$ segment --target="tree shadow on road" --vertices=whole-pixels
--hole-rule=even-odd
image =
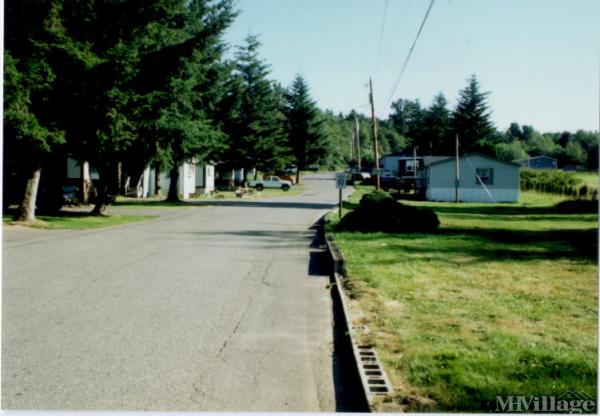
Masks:
[[[326,209],[330,209],[336,204],[332,203],[302,202],[300,201],[267,201],[245,200],[208,200],[204,201],[180,201],[171,203],[163,201],[135,201],[117,202],[111,206],[124,208],[131,207],[144,207],[148,208],[167,207],[183,207],[206,206],[237,207],[279,208],[300,209],[316,209],[321,210]]]
[[[329,277],[333,324],[332,329],[333,342],[332,369],[336,407],[336,412],[368,412],[369,408],[365,398],[353,352],[350,339],[348,335],[348,325],[341,304],[338,291],[334,284],[332,260],[327,250],[322,219],[311,227],[314,234],[310,246],[309,276]]]

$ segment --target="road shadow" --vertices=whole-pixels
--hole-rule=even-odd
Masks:
[[[548,260],[567,259],[584,262],[598,262],[598,229],[563,229],[537,230],[481,228],[443,227],[435,233],[427,234],[410,233],[402,234],[402,238],[398,238],[390,241],[389,237],[398,234],[370,233],[353,233],[353,238],[358,245],[363,241],[369,244],[376,244],[380,239],[382,244],[381,253],[390,253],[389,260],[381,259],[379,264],[398,264],[398,259],[391,253],[400,253],[404,256],[419,258],[426,254],[429,261],[438,261],[447,263],[451,267],[477,263],[486,264],[492,262],[521,263]],[[426,245],[421,244],[415,245],[413,240],[425,238]]]
[[[234,207],[248,207],[271,208],[304,209],[313,209],[317,210],[330,209],[336,204],[332,203],[320,203],[296,201],[265,201],[243,200],[209,200],[205,201],[181,201],[172,203],[163,201],[135,201],[117,202],[111,206],[124,208],[131,207],[146,207],[148,208],[181,206],[182,207],[207,206]]]
[[[319,228],[320,226],[315,224],[308,229],[312,232],[312,238],[309,247],[309,255],[308,274],[309,276],[324,277],[329,277],[329,270],[328,253],[327,253],[325,241]]]
[[[309,274],[321,277],[328,276],[330,281],[330,291],[333,323],[332,330],[333,340],[332,369],[336,407],[336,412],[370,412],[368,407],[355,360],[350,339],[348,333],[348,326],[333,275],[333,261],[327,249],[324,235],[323,220],[321,219],[310,228],[314,233],[310,246]]]

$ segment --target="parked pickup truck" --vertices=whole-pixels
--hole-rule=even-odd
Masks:
[[[258,192],[266,188],[278,188],[284,191],[288,191],[291,188],[292,184],[290,181],[283,180],[276,176],[269,176],[262,180],[255,180],[249,181],[249,186],[255,188]]]
[[[263,179],[265,179],[270,176],[275,176],[282,180],[291,182],[293,186],[294,184],[295,186],[296,180],[295,176],[290,174],[278,172],[273,172],[271,173],[267,173],[263,175]]]

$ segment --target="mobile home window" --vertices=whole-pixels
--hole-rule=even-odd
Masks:
[[[494,185],[493,184],[493,176],[494,170],[491,168],[477,168],[476,171],[477,178],[476,179],[476,184]]]

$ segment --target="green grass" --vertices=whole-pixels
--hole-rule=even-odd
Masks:
[[[218,191],[219,197],[214,194],[209,196],[200,196],[191,198],[188,200],[183,200],[176,202],[167,202],[164,197],[137,198],[125,197],[119,196],[113,206],[117,207],[138,208],[147,208],[166,209],[186,207],[193,207],[195,202],[210,201],[216,201],[226,199],[241,199],[235,195],[235,191]],[[259,199],[269,197],[283,197],[296,196],[302,194],[306,189],[303,184],[293,185],[290,190],[286,191],[279,189],[264,189],[263,191],[250,194],[245,198]]]
[[[400,402],[411,396],[434,400],[433,410],[454,411],[487,411],[497,395],[559,395],[570,389],[596,396],[597,338],[598,321],[597,298],[597,215],[565,213],[555,208],[556,198],[525,192],[520,204],[463,204],[420,202],[407,202],[415,205],[432,207],[442,222],[437,234],[366,234],[343,232],[334,233],[345,256],[353,293],[366,315],[366,320],[373,334],[372,341],[380,353]],[[345,205],[350,210],[367,189],[360,187]],[[332,230],[338,214],[332,214]]]
[[[3,216],[3,222],[8,224],[17,225],[26,225],[34,228],[51,229],[61,229],[76,230],[102,228],[121,225],[134,222],[141,221],[157,217],[152,215],[123,215],[103,216],[81,215],[69,215],[47,216],[37,216],[36,221],[31,223],[23,223],[13,222],[13,216]]]
[[[600,181],[598,172],[577,172],[574,174],[577,178],[581,179],[586,186],[598,189],[599,185],[599,181]]]
[[[160,197],[138,198],[118,196],[115,203],[112,204],[108,207],[114,207],[139,208],[166,209],[186,207],[192,206],[193,205],[185,201],[171,202],[167,202],[164,197]]]

